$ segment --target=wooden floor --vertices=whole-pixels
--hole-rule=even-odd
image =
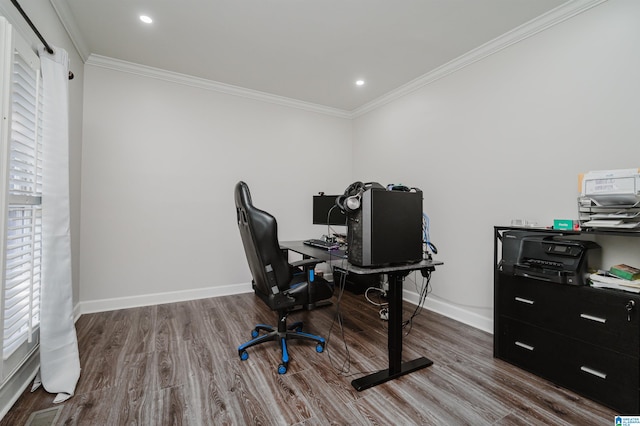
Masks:
[[[326,353],[316,353],[315,345],[301,341],[291,341],[289,372],[283,376],[276,373],[280,355],[276,342],[270,342],[251,349],[248,361],[239,361],[236,347],[250,338],[250,332],[256,323],[274,323],[276,315],[252,294],[247,294],[85,315],[77,323],[82,372],[74,397],[63,403],[58,424],[71,425],[363,425],[612,425],[615,413],[611,410],[493,358],[491,335],[425,310],[415,319],[409,335],[405,337],[403,358],[407,360],[422,356],[433,359],[434,366],[359,393],[349,383],[366,373],[387,367],[386,322],[379,319],[378,309],[359,296],[346,292],[340,304],[344,319],[344,341],[338,324],[333,325]],[[26,391],[0,423],[4,425],[24,425],[31,412],[53,407],[53,396],[40,389],[32,394]],[[306,331],[328,336],[336,311],[335,302],[333,306],[292,314],[289,321],[304,320]],[[405,319],[413,312],[414,305],[405,303]],[[351,362],[347,373],[338,372],[348,358]]]

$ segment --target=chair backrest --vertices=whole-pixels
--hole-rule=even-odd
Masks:
[[[235,200],[237,216],[237,221],[250,270],[257,290],[266,295],[273,294],[272,287],[276,284],[280,291],[288,289],[292,278],[288,260],[280,247],[277,234],[277,221],[272,215],[253,206],[249,189],[246,183],[241,181],[236,184],[235,191]]]

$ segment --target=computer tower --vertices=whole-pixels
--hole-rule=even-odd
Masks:
[[[422,207],[423,195],[421,191],[410,192],[404,191],[393,191],[377,188],[368,188],[363,191],[360,198],[360,207],[356,210],[349,213],[347,224],[348,259],[350,263],[359,266],[378,266],[401,263],[415,262],[422,260],[422,224],[423,212]]]

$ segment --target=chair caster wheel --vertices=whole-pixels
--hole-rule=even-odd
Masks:
[[[278,367],[278,374],[284,375],[287,371],[287,368],[284,364],[280,364]]]
[[[251,331],[251,337],[253,338],[257,338],[259,335],[259,331],[256,329],[255,329]]]
[[[248,359],[249,355],[247,351],[245,350],[244,350],[239,353],[239,355],[241,360],[244,361]]]
[[[322,344],[318,344],[316,347],[316,352],[318,353],[322,353],[324,350],[324,345]]]

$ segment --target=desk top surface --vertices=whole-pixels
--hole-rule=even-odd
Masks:
[[[367,274],[380,273],[399,272],[417,270],[429,267],[433,267],[444,264],[440,261],[428,260],[423,260],[419,262],[393,265],[387,265],[372,267],[362,267],[350,264],[346,258],[342,257],[342,251],[339,256],[326,249],[318,248],[304,244],[303,241],[287,241],[285,242],[280,242],[280,246],[284,249],[291,250],[305,256],[323,260],[330,263],[333,266],[353,273],[362,275]]]

